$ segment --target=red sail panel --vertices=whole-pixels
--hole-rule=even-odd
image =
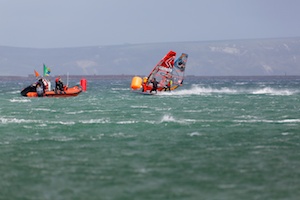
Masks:
[[[160,66],[167,68],[173,68],[174,64],[174,61],[176,56],[176,52],[172,51],[169,51],[168,54],[166,54],[159,65]]]
[[[148,84],[152,84],[150,82],[155,78],[158,83],[159,81],[159,87],[164,87],[168,78],[172,78],[171,77],[172,70],[174,66],[174,61],[176,56],[176,52],[172,51],[169,51],[158,63],[154,68],[148,77]]]

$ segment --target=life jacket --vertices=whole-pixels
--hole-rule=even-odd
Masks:
[[[44,87],[45,91],[48,90],[48,81],[44,79],[42,79],[42,80]]]

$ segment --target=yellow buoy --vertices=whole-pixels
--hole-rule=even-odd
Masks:
[[[142,79],[143,78],[136,76],[132,78],[131,87],[133,90],[136,90],[141,88],[142,84]]]

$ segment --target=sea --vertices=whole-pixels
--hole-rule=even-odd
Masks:
[[[29,80],[0,78],[0,200],[6,200],[139,200],[248,200],[295,200],[300,198],[300,76],[206,77],[188,76],[182,86],[176,90],[155,95],[142,95],[130,90],[131,77],[87,78],[87,90],[76,97],[62,98],[29,98],[20,96],[20,91],[35,80]],[[79,84],[80,80],[70,78],[69,86]]]

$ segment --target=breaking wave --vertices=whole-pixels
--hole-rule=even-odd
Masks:
[[[8,100],[11,102],[31,102],[31,100],[27,98],[28,99],[22,98],[15,98]]]
[[[170,114],[164,114],[161,119],[159,123],[162,123],[169,122],[183,124],[189,124],[197,122],[197,120],[193,119],[179,119],[175,118]]]
[[[297,91],[288,89],[276,89],[268,87],[263,88],[259,89],[253,91],[252,94],[265,94],[274,95],[287,96],[292,95],[296,93],[297,93]]]
[[[287,96],[296,94],[300,92],[299,90],[287,89],[280,89],[268,87],[260,88],[249,89],[247,88],[227,88],[229,87],[216,88],[204,86],[196,85],[192,85],[192,87],[188,89],[179,89],[174,91],[168,92],[163,92],[158,95],[179,95],[177,96],[184,95],[201,95],[222,94],[249,94],[260,95],[264,94],[268,95]]]
[[[0,117],[0,123],[5,124],[9,124],[14,123],[18,124],[23,123],[40,123],[43,121],[39,120],[25,119],[9,118]]]
[[[206,95],[214,93],[220,93],[235,94],[239,92],[235,89],[225,88],[226,87],[218,89],[209,87],[205,87],[197,85],[193,85],[190,89],[181,89],[169,92],[160,93],[160,95]]]

